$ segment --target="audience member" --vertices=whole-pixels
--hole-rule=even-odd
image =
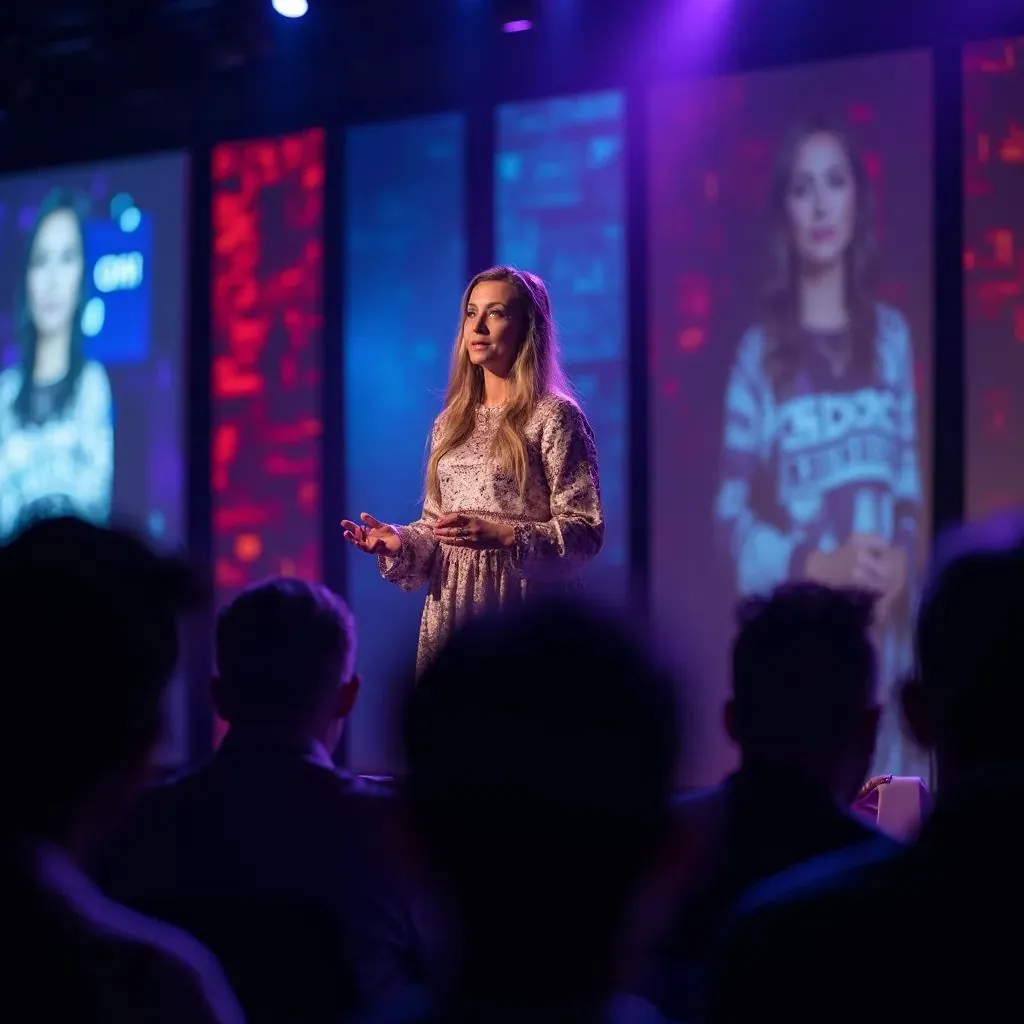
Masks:
[[[1024,519],[1016,518],[958,531],[941,549],[915,625],[919,672],[901,691],[905,719],[918,742],[935,753],[939,785],[935,810],[914,844],[893,854],[876,846],[836,854],[766,883],[740,911],[718,960],[709,1016],[713,1022],[775,1017],[791,1020],[1018,1020],[1024,1007],[1017,976],[1017,948],[1012,940],[1024,909],[1019,821],[1024,805]]]
[[[434,661],[412,693],[405,718],[406,792],[411,830],[449,915],[451,954],[443,983],[426,1004],[391,1007],[389,1020],[587,1021],[658,1018],[652,1006],[618,994],[630,942],[634,900],[664,838],[676,753],[676,717],[671,686],[619,624],[574,606],[541,604],[507,618],[481,619],[467,626]]]
[[[9,974],[3,998],[16,1017],[111,1024],[125,1021],[237,1023],[243,1016],[214,958],[191,937],[109,901],[84,873],[126,804],[143,784],[160,730],[162,698],[178,657],[178,613],[187,610],[199,597],[193,577],[181,563],[156,555],[134,536],[65,517],[33,524],[0,551],[0,671],[5,684],[3,753],[8,799],[4,815],[4,918]]]
[[[371,1000],[416,978],[418,954],[409,903],[384,854],[392,803],[387,794],[334,767],[332,756],[361,685],[354,671],[356,639],[354,619],[341,599],[322,586],[281,577],[246,590],[219,614],[216,627],[217,676],[211,684],[215,705],[230,729],[213,759],[198,770],[150,792],[124,830],[102,874],[108,890],[130,904],[188,928],[216,951],[251,1021],[335,1021],[363,1008]]]
[[[873,598],[858,591],[833,590],[814,583],[790,583],[777,588],[770,596],[746,599],[738,610],[738,631],[732,650],[732,694],[725,707],[725,729],[741,753],[741,767],[719,787],[684,797],[677,805],[678,821],[689,856],[694,860],[667,940],[654,964],[653,999],[671,1019],[689,1019],[697,1007],[715,935],[737,899],[751,886],[814,856],[871,840],[890,844],[848,810],[868,770],[873,753],[879,710],[875,696],[876,660],[871,635]]]

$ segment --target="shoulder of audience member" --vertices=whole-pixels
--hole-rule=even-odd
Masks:
[[[806,908],[819,910],[832,899],[853,895],[876,869],[889,862],[906,847],[889,837],[880,834],[865,842],[822,855],[791,868],[756,885],[738,901],[726,925],[726,931],[755,923],[762,925],[773,920],[782,923],[788,915],[798,915]]]
[[[244,1015],[219,963],[212,953],[189,934],[171,925],[146,917],[123,905],[107,900],[100,938],[117,949],[115,955],[125,968],[145,985],[147,997],[163,1011],[151,1019],[187,1020],[203,1024],[244,1024]]]

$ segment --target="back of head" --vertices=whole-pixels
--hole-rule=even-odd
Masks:
[[[739,629],[732,648],[733,733],[745,757],[778,763],[827,756],[850,741],[874,700],[876,660],[870,633],[874,598],[857,590],[836,590],[812,582],[783,584],[766,597],[751,598],[740,604],[737,617]]]
[[[246,589],[219,613],[216,626],[216,658],[220,682],[221,714],[234,724],[307,727],[351,676],[355,659],[356,638],[354,620],[344,601],[324,586],[293,578],[277,577]]]
[[[934,722],[936,744],[962,761],[1024,761],[1024,514],[1004,516],[953,531],[939,541],[930,581],[926,587],[918,614],[916,636],[920,679]]]
[[[421,677],[406,708],[404,736],[408,770],[408,791],[414,822],[438,869],[466,898],[490,900],[499,891],[526,904],[549,898],[552,884],[561,902],[573,887],[615,900],[622,884],[628,884],[653,849],[666,812],[676,757],[677,717],[670,680],[652,665],[638,641],[617,621],[576,605],[539,603],[506,618],[479,618],[457,634]]]
[[[97,527],[72,517],[37,521],[0,550],[0,627],[3,635],[0,668],[5,684],[5,710],[11,735],[5,752],[12,760],[18,826],[33,829],[61,828],[76,812],[77,804],[94,785],[138,768],[160,731],[162,695],[179,657],[178,613],[197,604],[200,594],[196,579],[182,562],[156,554],[142,540],[127,532]]]

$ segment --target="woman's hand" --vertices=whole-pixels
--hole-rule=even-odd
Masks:
[[[885,553],[890,549],[881,537],[868,534],[852,534],[843,545],[831,552],[815,551],[808,557],[804,572],[807,578],[831,587],[858,587],[880,594],[885,593],[886,581]]]
[[[434,536],[441,544],[478,549],[505,549],[513,547],[515,542],[515,534],[513,525],[493,522],[478,517],[461,514],[450,514],[439,517],[435,522],[433,529]]]
[[[854,586],[874,592],[879,597],[875,609],[875,619],[880,625],[888,620],[895,604],[905,590],[908,578],[908,563],[906,553],[901,547],[888,545],[881,537],[865,534],[854,534],[839,548],[832,552],[814,552],[807,560],[805,571],[807,577],[833,587]]]
[[[886,550],[883,561],[883,591],[876,610],[876,618],[881,623],[888,622],[895,606],[905,594],[909,575],[909,567],[907,553],[902,547],[894,546]]]
[[[383,524],[367,513],[360,513],[363,526],[348,520],[341,520],[345,539],[355,547],[369,554],[396,557],[402,548],[401,539],[395,528],[387,524]]]

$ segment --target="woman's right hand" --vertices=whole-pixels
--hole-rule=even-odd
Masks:
[[[341,520],[345,539],[355,547],[369,554],[396,557],[400,552],[402,545],[400,536],[394,527],[380,522],[367,513],[360,513],[361,525],[349,520]]]
[[[885,560],[888,546],[882,537],[868,534],[852,534],[842,546],[831,552],[815,551],[808,557],[804,572],[807,578],[831,587],[858,587],[881,594],[886,590],[886,571]]]

